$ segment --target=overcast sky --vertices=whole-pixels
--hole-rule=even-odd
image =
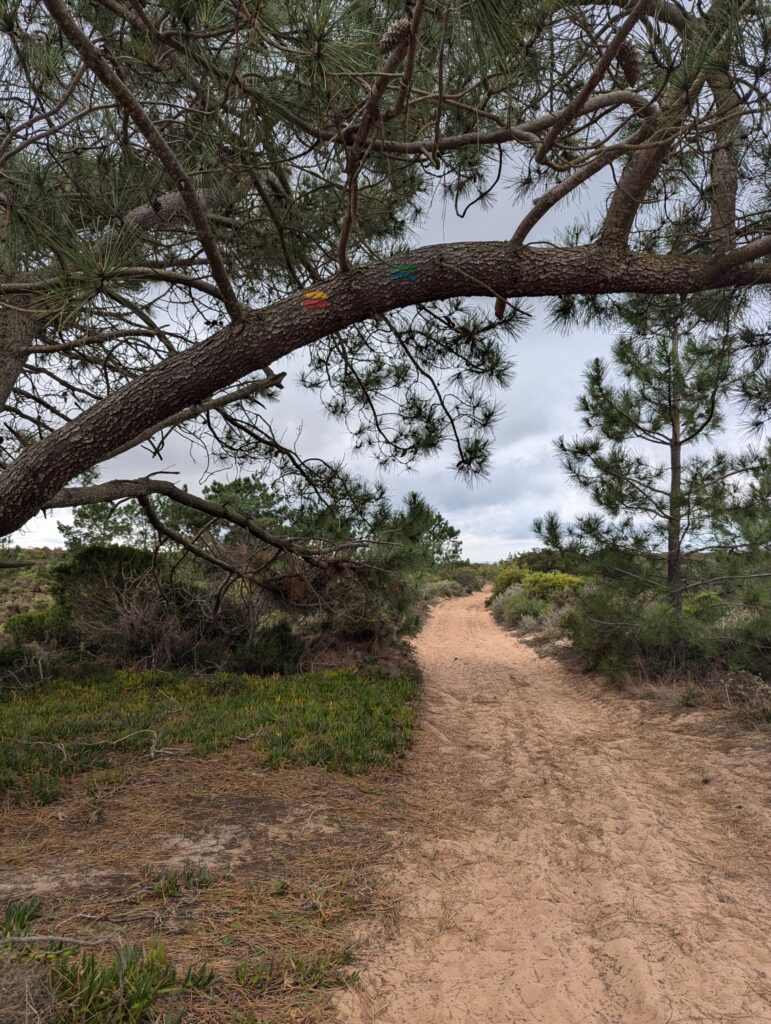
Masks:
[[[573,434],[580,424],[574,407],[581,388],[582,369],[589,358],[607,353],[612,338],[596,331],[573,331],[567,336],[547,329],[543,302],[535,301],[528,306],[533,314],[528,330],[513,344],[516,373],[509,391],[499,394],[505,412],[497,427],[493,465],[489,478],[469,487],[452,472],[450,454],[420,463],[417,471],[389,473],[384,477],[395,500],[410,490],[418,490],[462,532],[464,556],[474,560],[497,560],[510,552],[535,546],[531,525],[533,517],[552,507],[568,518],[588,507],[585,497],[567,483],[553,453],[552,442],[561,433]],[[376,470],[364,457],[352,458],[346,429],[326,416],[314,395],[294,384],[302,363],[302,353],[276,369],[288,369],[290,378],[275,409],[275,421],[285,427],[289,438],[302,426],[300,449],[304,454],[344,456],[353,469],[372,478]],[[510,237],[522,212],[512,210],[505,191],[495,208],[482,212],[477,205],[462,221],[437,201],[416,241],[425,244],[440,241],[496,239]],[[603,186],[598,182],[582,194],[579,204],[552,214],[538,226],[539,239],[548,239],[552,230],[601,205]],[[55,521],[68,519],[67,512],[57,512],[47,517],[38,516],[14,540],[25,546],[61,544]],[[167,447],[169,458],[163,467],[179,470],[179,478],[193,488],[207,468],[202,462],[192,464],[185,444]],[[139,476],[159,466],[136,452],[102,468],[102,478]]]

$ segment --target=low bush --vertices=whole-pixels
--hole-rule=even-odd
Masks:
[[[501,567],[495,579],[492,596],[488,600],[492,615],[499,624],[509,628],[526,628],[530,632],[540,620],[554,612],[559,612],[570,604],[587,582],[586,578],[558,571],[552,572],[533,571],[518,562],[510,562]],[[548,630],[552,640],[556,631],[555,621],[550,620]]]
[[[771,673],[771,638],[768,615],[764,609],[731,608],[709,596],[694,599],[685,606],[681,615],[675,614],[667,601],[648,594],[631,594],[607,585],[596,585],[579,592],[573,607],[565,616],[567,635],[591,667],[595,667],[614,679],[625,673],[641,673],[648,677],[662,677],[688,673],[708,674],[716,669],[726,672],[747,672],[767,679]]]
[[[546,601],[558,600],[563,602],[576,593],[586,583],[586,577],[575,575],[560,571],[545,571],[532,569],[519,558],[515,561],[508,561],[500,566],[494,578],[490,602],[515,585],[520,585],[529,596]]]
[[[263,675],[296,672],[306,648],[284,615],[276,613],[276,601],[247,587],[231,587],[221,594],[221,580],[209,576],[199,563],[173,564],[167,557],[125,546],[96,545],[77,549],[50,570],[50,608],[11,615],[4,624],[5,646],[0,646],[0,679],[38,679],[43,675],[71,674],[81,679],[122,667],[172,669],[189,667],[198,672],[226,668]]]
[[[547,602],[522,592],[519,588],[515,587],[508,590],[502,612],[503,624],[509,628],[517,627],[525,616],[530,617],[537,620],[547,607]]]
[[[536,572],[548,572],[556,570],[564,570],[568,568],[576,568],[579,564],[583,565],[586,560],[572,552],[561,552],[557,550],[544,547],[519,553],[516,557],[517,564],[524,569]]]
[[[448,579],[441,579],[426,581],[421,590],[421,596],[423,601],[430,604],[438,600],[454,597],[462,596],[464,592],[462,585],[457,581]]]
[[[460,594],[470,594],[480,589],[485,584],[487,577],[486,567],[465,563],[446,563],[438,565],[436,572],[440,574],[442,580],[456,583]]]
[[[63,616],[76,619],[92,617],[100,612],[104,588],[123,589],[127,582],[137,579],[153,567],[153,556],[151,551],[122,545],[96,544],[80,548],[51,570],[51,593]]]
[[[43,643],[62,632],[62,622],[52,610],[44,610],[20,613],[10,617],[4,624],[4,631],[12,638],[16,645],[22,645],[32,643]]]
[[[520,631],[526,632],[528,636],[528,642],[539,648],[550,648],[554,643],[565,639],[564,619],[567,613],[565,606],[560,606],[553,604],[547,604],[540,614],[535,618],[521,620],[519,624]]]
[[[532,598],[563,604],[578,592],[586,584],[586,578],[561,572],[537,572],[525,570],[521,578],[521,585],[525,593]]]
[[[284,617],[259,629],[251,642],[235,649],[230,656],[227,664],[229,669],[261,675],[290,674],[297,671],[306,648],[304,643]]]
[[[7,683],[11,680],[14,672],[21,669],[26,665],[29,655],[25,649],[14,644],[0,647],[0,684]]]
[[[771,683],[752,673],[740,670],[727,672],[719,681],[729,701],[737,702],[749,710],[751,714],[766,722],[771,722]]]
[[[51,567],[63,557],[61,551],[44,549],[16,549],[16,552],[6,550],[6,554],[14,554],[20,558],[33,560],[40,564],[26,568],[18,569],[5,568],[0,575],[0,628],[11,616],[25,612],[45,611],[51,604],[49,592]]]
[[[496,574],[493,580],[493,586],[491,598],[494,599],[502,594],[514,585],[520,583],[528,570],[524,567],[515,562],[506,562],[501,565]]]
[[[682,611],[684,615],[693,617],[702,622],[715,622],[722,616],[726,609],[726,603],[717,592],[705,590],[697,593],[683,604]]]

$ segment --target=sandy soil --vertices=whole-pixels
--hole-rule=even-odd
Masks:
[[[18,807],[10,800],[0,816],[0,917],[7,901],[39,895],[41,903],[36,933],[112,940],[104,948],[108,955],[125,942],[144,944],[157,935],[182,976],[189,965],[208,964],[217,973],[212,991],[184,993],[164,1005],[156,1020],[174,1020],[172,1010],[185,1009],[184,1024],[246,1024],[250,1021],[313,1024],[328,1020],[328,992],[290,979],[269,991],[237,980],[239,965],[275,955],[311,960],[323,950],[334,952],[348,944],[364,918],[387,930],[394,914],[391,893],[379,878],[381,864],[389,862],[391,839],[404,815],[398,795],[399,773],[383,771],[359,778],[330,773],[321,768],[265,769],[249,742],[204,758],[174,753],[152,758],[133,755],[115,761],[127,778],[95,793],[93,783],[105,774],[101,770],[68,781],[61,799],[45,807]],[[50,999],[42,979],[45,963],[34,973],[30,963],[0,960],[0,1024],[44,1024]],[[200,889],[184,881],[184,871],[191,863],[208,867],[212,885]],[[173,873],[182,876],[181,892],[167,896],[157,890],[157,882]]]
[[[416,646],[426,683],[423,726],[404,770],[405,817],[396,882],[404,907],[397,939],[374,944],[360,984],[337,1003],[340,1020],[349,1024],[681,1024],[771,1021],[771,908],[766,755],[693,730],[693,719],[668,719],[645,705],[603,691],[600,684],[528,649],[492,623],[479,594],[437,605]]]

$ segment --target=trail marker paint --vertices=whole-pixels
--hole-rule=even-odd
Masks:
[[[322,290],[309,290],[304,293],[303,300],[304,309],[326,309],[329,305],[329,297],[327,292]]]
[[[394,280],[399,280],[407,282],[415,282],[417,273],[417,268],[416,264],[406,263],[390,268],[390,277]]]

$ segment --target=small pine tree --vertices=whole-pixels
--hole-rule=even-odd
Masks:
[[[722,430],[727,406],[747,395],[747,374],[753,372],[752,330],[743,322],[734,297],[718,293],[706,299],[634,296],[613,305],[610,315],[624,327],[613,345],[610,365],[598,357],[587,365],[584,390],[578,401],[585,431],[574,439],[558,438],[555,448],[570,479],[589,494],[602,513],[581,517],[574,526],[565,527],[553,512],[534,522],[535,531],[547,545],[561,549],[569,545],[602,550],[613,547],[665,557],[667,590],[673,609],[680,610],[688,560],[726,538],[727,524],[742,516],[745,524],[768,507],[769,450],[751,446],[740,452],[723,451],[712,443]]]

